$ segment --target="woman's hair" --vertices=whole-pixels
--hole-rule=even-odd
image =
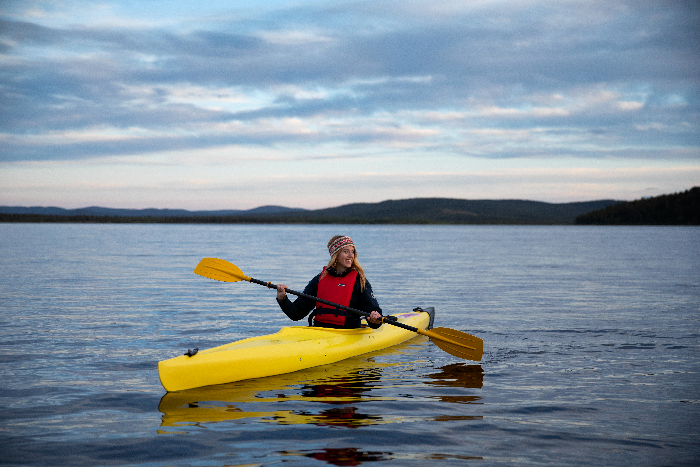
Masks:
[[[357,258],[357,250],[355,247],[355,253],[351,267],[353,269],[358,273],[359,278],[361,287],[361,291],[364,291],[365,287],[366,280],[364,271]],[[342,250],[341,248],[334,253],[331,257],[329,262],[326,268],[335,268],[338,256]],[[329,239],[328,246],[329,248],[336,241],[343,236],[337,235]],[[320,277],[321,278],[325,277],[326,271],[324,271]]]

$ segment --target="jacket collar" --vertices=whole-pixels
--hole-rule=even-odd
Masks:
[[[326,269],[330,275],[336,277],[344,277],[354,270],[351,268],[346,269],[343,273],[339,273],[332,267],[330,267]]]

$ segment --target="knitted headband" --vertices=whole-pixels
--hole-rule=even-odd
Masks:
[[[345,236],[341,236],[328,246],[329,252],[332,257],[337,251],[341,250],[344,246],[351,245],[354,247],[354,244],[350,237]]]

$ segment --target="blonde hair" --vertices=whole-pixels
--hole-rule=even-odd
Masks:
[[[365,288],[366,279],[364,271],[357,258],[357,250],[355,247],[355,253],[351,267],[351,269],[357,271],[360,282],[362,292]],[[322,279],[327,273],[327,268],[335,268],[338,256],[342,250],[341,248],[332,255],[326,269],[319,278]],[[338,239],[343,236],[337,235],[329,240],[328,244],[328,248]]]

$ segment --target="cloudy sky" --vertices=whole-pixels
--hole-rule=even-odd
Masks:
[[[308,208],[418,197],[493,199],[517,198],[553,202],[581,201],[608,198],[627,200],[684,190],[700,184],[700,11],[697,1],[650,0],[417,0],[321,1],[301,0],[241,1],[59,0],[1,0],[0,11],[0,205],[82,207],[94,205],[131,208],[246,209],[269,204]]]

